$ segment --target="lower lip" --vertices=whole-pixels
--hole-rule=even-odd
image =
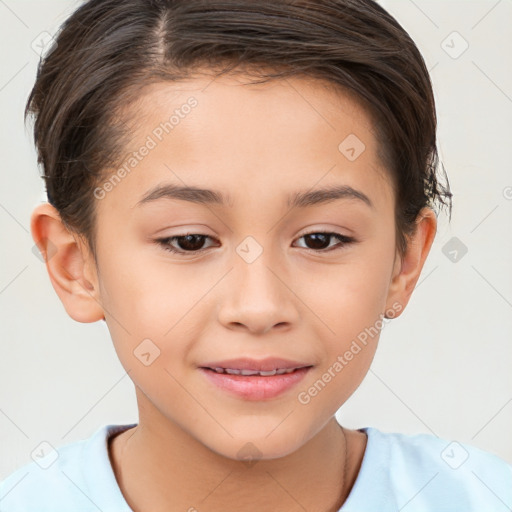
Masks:
[[[223,373],[218,373],[213,370],[203,368],[199,368],[204,375],[214,384],[222,389],[246,400],[263,400],[276,397],[288,390],[301,381],[312,367],[298,369],[291,373],[271,376],[251,376],[235,375]]]

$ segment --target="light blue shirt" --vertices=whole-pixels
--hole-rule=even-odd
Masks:
[[[411,435],[394,433],[385,433],[372,427],[361,428],[369,438],[359,474],[348,498],[339,512],[503,512],[512,510],[512,466],[498,457],[471,446],[445,440],[426,434]],[[65,445],[18,469],[0,483],[0,512],[132,512],[122,495],[109,460],[107,444],[108,437],[135,425],[106,425],[98,429],[90,438]]]

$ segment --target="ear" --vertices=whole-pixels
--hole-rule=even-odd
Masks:
[[[392,318],[398,317],[403,311],[408,303],[414,289],[421,273],[424,263],[433,243],[437,228],[437,220],[435,212],[430,207],[425,207],[420,212],[416,221],[416,227],[414,232],[408,239],[406,252],[401,259],[398,253],[396,253],[394,267],[386,304],[386,311],[394,311],[395,313]],[[397,305],[401,306],[399,309]]]
[[[43,255],[51,282],[64,307],[69,315],[76,321],[86,323],[98,321],[104,318],[103,310],[99,298],[97,273],[94,259],[85,244],[67,229],[63,223],[57,210],[48,203],[42,203],[33,210],[30,225],[32,237]]]

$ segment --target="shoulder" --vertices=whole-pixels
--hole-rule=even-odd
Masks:
[[[67,444],[57,449],[41,447],[40,456],[37,452],[33,454],[34,461],[23,466],[7,476],[0,484],[0,512],[18,512],[32,510],[39,512],[54,512],[74,510],[82,512],[97,511],[100,504],[96,502],[105,499],[98,494],[109,492],[107,485],[113,483],[107,479],[102,489],[97,489],[92,475],[97,475],[98,481],[102,475],[110,476],[111,469],[108,465],[107,436],[117,429],[128,427],[119,425],[105,425],[97,430],[90,438]]]
[[[383,444],[387,444],[391,457],[395,460],[427,469],[437,469],[441,473],[453,476],[481,471],[485,474],[489,473],[494,476],[507,478],[507,484],[511,484],[512,466],[498,456],[466,443],[440,438],[430,434],[419,434],[385,433],[371,428],[377,438],[383,440]]]
[[[34,460],[16,470],[0,483],[0,511],[5,512],[16,512],[24,510],[29,510],[37,505],[37,510],[42,512],[50,509],[45,507],[57,497],[63,505],[72,503],[84,507],[84,497],[72,483],[76,480],[79,487],[82,480],[81,475],[77,474],[81,464],[85,441],[79,441],[64,446],[56,450],[49,447],[41,448],[41,455],[33,454]],[[65,510],[59,506],[56,510]]]
[[[373,467],[365,469],[367,475],[374,471],[373,477],[377,477],[378,472],[386,488],[381,489],[396,502],[397,510],[408,504],[407,510],[431,510],[434,505],[438,510],[474,512],[483,510],[495,512],[509,510],[512,506],[512,466],[497,456],[465,443],[444,439],[428,434],[416,434],[386,433],[371,427],[360,429],[368,435],[367,453],[363,461],[362,474],[365,464]]]

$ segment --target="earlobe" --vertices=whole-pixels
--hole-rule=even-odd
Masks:
[[[420,211],[416,224],[416,230],[408,239],[407,249],[402,259],[396,257],[386,305],[387,310],[391,308],[398,303],[400,306],[400,312],[394,316],[400,316],[409,301],[420,275],[434,240],[437,228],[437,220],[435,212],[430,207],[425,207]]]
[[[98,321],[105,317],[98,292],[97,275],[93,259],[86,249],[85,245],[78,242],[75,235],[68,231],[63,223],[57,210],[48,203],[42,203],[32,211],[30,226],[32,236],[45,260],[48,273],[53,286],[69,315],[76,321],[86,323]]]

